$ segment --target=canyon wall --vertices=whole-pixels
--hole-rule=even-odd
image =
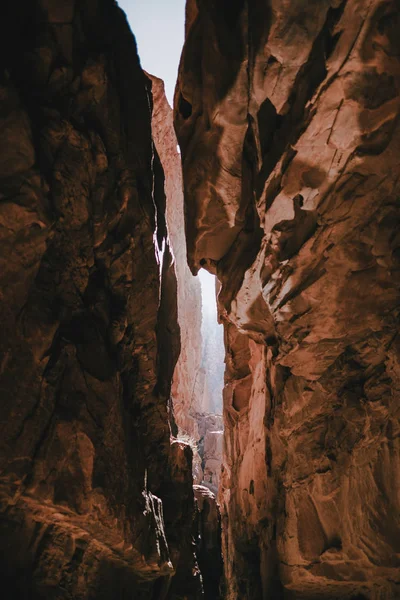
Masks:
[[[151,135],[152,85],[140,67],[135,41],[123,13],[112,0],[37,0],[2,4],[0,11],[0,95],[1,101],[0,176],[1,344],[0,539],[0,573],[4,589],[15,599],[154,599],[200,598],[201,580],[194,556],[193,525],[192,453],[189,444],[170,440],[170,412],[168,408],[172,375],[180,351],[176,277],[166,229],[164,175]]]
[[[399,174],[400,8],[397,0],[288,0],[216,2],[187,0],[186,37],[175,97],[175,125],[182,154],[189,264],[194,274],[203,265],[220,279],[219,314],[224,323],[227,365],[224,394],[225,450],[220,493],[227,599],[391,599],[400,597],[400,494],[398,480],[400,464],[400,369],[398,328],[400,291],[400,191]]]

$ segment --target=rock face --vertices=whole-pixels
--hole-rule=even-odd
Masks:
[[[186,39],[175,98],[175,124],[182,153],[189,263],[194,273],[202,266],[217,274],[222,286],[219,296],[219,314],[225,325],[227,365],[224,399],[225,447],[221,499],[227,599],[277,599],[396,598],[400,597],[399,444],[400,375],[398,330],[400,290],[400,193],[399,174],[400,6],[395,0],[245,1],[215,3],[187,1]]]
[[[181,442],[170,442],[168,405],[172,375],[179,352],[179,325],[177,319],[177,285],[166,232],[164,176],[151,136],[151,83],[140,68],[135,43],[123,13],[112,0],[57,1],[37,0],[1,6],[1,42],[0,235],[1,318],[0,565],[1,580],[10,597],[33,599],[189,598],[200,598],[200,579],[193,552],[192,533],[194,508],[190,446]]]

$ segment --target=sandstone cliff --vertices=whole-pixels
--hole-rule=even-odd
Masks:
[[[325,599],[344,598],[392,599],[400,596],[399,402],[400,398],[399,323],[400,194],[399,171],[400,6],[396,0],[289,0],[216,2],[188,0],[185,44],[175,98],[175,124],[182,153],[189,265],[194,273],[202,266],[217,274],[222,286],[219,296],[219,314],[225,325],[227,368],[224,395],[225,445],[221,500],[227,598],[245,600],[265,598]]]
[[[135,42],[122,12],[112,0],[39,0],[1,4],[0,100],[1,104],[0,173],[1,346],[0,469],[0,570],[3,587],[12,598],[148,599],[200,598],[200,579],[193,552],[192,533],[194,508],[190,446],[170,440],[168,404],[172,375],[179,352],[179,325],[177,319],[177,284],[166,232],[164,176],[151,136],[152,86],[140,67]]]

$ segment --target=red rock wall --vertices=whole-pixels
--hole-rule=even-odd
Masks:
[[[167,405],[173,371],[179,352],[176,279],[166,238],[164,176],[151,136],[152,87],[139,65],[135,42],[122,12],[112,0],[57,1],[37,0],[2,4],[0,11],[0,119],[1,123],[0,152],[1,403],[0,412],[0,572],[4,590],[11,598],[150,599],[198,598],[201,588],[193,554],[192,527],[194,504],[189,445],[171,442]],[[157,263],[156,249],[165,246],[163,267]]]
[[[203,265],[217,274],[222,284],[218,307],[226,328],[227,367],[224,403],[225,423],[225,453],[221,499],[227,599],[399,598],[400,594],[400,533],[398,484],[400,371],[399,360],[399,171],[400,7],[395,0],[246,1],[197,3],[188,0],[185,43],[175,99],[175,123],[182,152],[189,264],[194,273]]]

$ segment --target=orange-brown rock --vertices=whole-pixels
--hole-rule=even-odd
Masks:
[[[0,11],[0,296],[1,300],[0,355],[0,572],[4,593],[12,599],[154,599],[197,598],[202,594],[192,535],[194,508],[190,445],[170,441],[168,403],[173,372],[179,352],[176,279],[167,238],[163,171],[151,138],[152,85],[140,68],[136,45],[123,13],[112,0],[36,0],[2,4]]]
[[[224,406],[226,452],[223,466],[221,501],[227,592],[228,600],[284,599],[398,598],[400,594],[399,447],[400,370],[398,333],[400,296],[399,179],[400,6],[396,0],[248,1],[213,3],[188,1],[186,35],[175,99],[175,123],[182,152],[189,260],[193,273],[203,266],[216,273],[222,285],[218,309],[226,327],[227,367]]]

